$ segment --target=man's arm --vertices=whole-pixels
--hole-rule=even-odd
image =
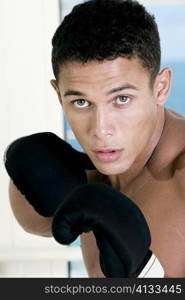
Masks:
[[[38,214],[35,210],[32,205],[31,206],[25,197],[17,188],[14,184],[12,180],[10,180],[9,185],[9,194],[10,204],[15,217],[18,222],[25,231],[29,233],[46,237],[52,237],[51,228],[52,217],[44,217]]]
[[[82,253],[84,261],[88,275],[91,278],[100,278],[105,277],[101,270],[101,268],[99,262],[99,250],[97,246],[95,237],[92,231],[88,233],[82,233],[80,237]]]
[[[88,275],[91,278],[100,278],[105,277],[101,270],[100,264],[99,261],[99,250],[97,246],[95,237],[92,231],[87,233],[82,233],[80,236],[81,248],[84,261]],[[97,171],[98,170],[86,170],[86,173],[88,182],[98,182],[100,183],[105,181],[105,176]]]

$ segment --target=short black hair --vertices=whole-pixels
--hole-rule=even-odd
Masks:
[[[154,16],[147,12],[144,6],[136,1],[128,0],[89,0],[75,6],[69,14],[64,19],[56,31],[52,39],[52,65],[55,78],[58,79],[60,67],[67,62],[72,62],[76,61],[84,63],[95,60],[99,61],[110,60],[120,57],[125,57],[129,59],[134,58],[139,58],[144,68],[148,69],[153,79],[159,71],[161,58],[160,39],[157,25]]]

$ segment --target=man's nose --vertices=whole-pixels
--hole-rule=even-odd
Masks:
[[[91,130],[91,134],[96,137],[101,139],[105,137],[106,136],[113,135],[113,130],[114,132],[113,125],[114,121],[111,117],[111,116],[110,112],[106,111],[106,110],[102,108],[100,109],[96,109],[96,111],[94,113],[91,125],[92,125]]]

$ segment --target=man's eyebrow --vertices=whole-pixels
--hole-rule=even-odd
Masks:
[[[121,91],[122,91],[126,89],[130,89],[137,90],[139,89],[135,86],[130,84],[127,84],[123,85],[119,87],[111,89],[107,94],[109,94],[107,95],[115,93]]]
[[[87,95],[79,91],[75,90],[67,90],[64,94],[64,96],[74,96],[72,95],[77,96],[87,96]]]
[[[138,90],[138,88],[133,85],[129,84],[126,84],[112,89],[106,94],[108,95],[121,91],[126,90],[124,89],[129,89]],[[64,94],[65,98],[67,96],[82,96],[86,97],[88,96],[84,93],[76,90],[67,90]]]

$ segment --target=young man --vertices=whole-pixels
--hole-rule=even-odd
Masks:
[[[52,61],[55,79],[50,81],[56,91],[66,117],[78,141],[94,165],[96,170],[86,172],[90,181],[99,182],[111,186],[131,199],[141,210],[145,217],[150,230],[152,243],[150,249],[158,258],[164,270],[165,277],[185,277],[185,118],[179,114],[164,107],[165,102],[169,94],[171,78],[171,68],[160,69],[160,39],[154,17],[149,14],[142,5],[135,1],[123,0],[92,0],[76,6],[73,10],[64,20],[57,30],[53,38]],[[26,202],[21,201],[22,196],[11,180],[10,187],[10,197],[13,210],[20,224],[28,231],[33,233],[47,236],[51,236],[50,227],[52,219],[41,216]],[[81,233],[81,245],[85,263],[90,277],[104,277],[99,262],[99,252],[93,232]]]

